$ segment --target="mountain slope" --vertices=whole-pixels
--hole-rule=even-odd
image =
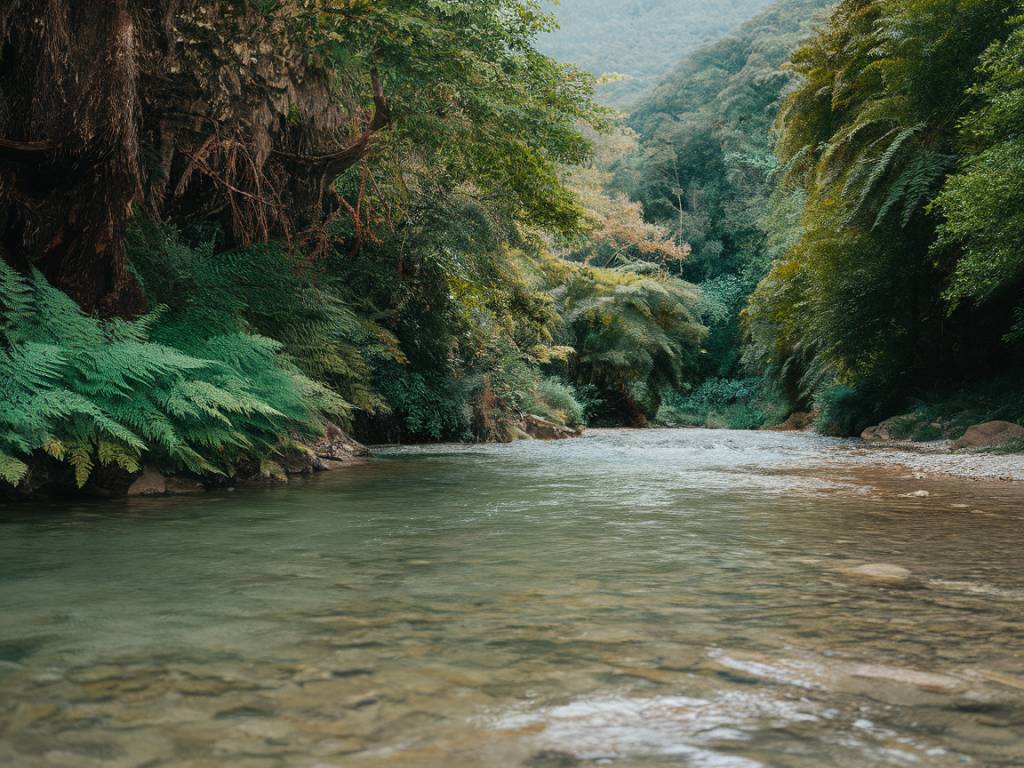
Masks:
[[[699,46],[725,35],[769,4],[771,0],[561,0],[557,5],[549,1],[548,6],[558,17],[562,29],[541,38],[539,47],[545,52],[563,61],[576,64],[599,75],[619,74],[624,77],[603,84],[599,91],[602,100],[613,105],[626,106],[655,84],[684,56]]]
[[[742,375],[739,358],[741,347],[740,310],[768,267],[777,244],[767,238],[763,219],[771,211],[771,175],[775,165],[771,132],[781,94],[793,79],[784,66],[794,48],[809,34],[828,0],[783,0],[741,26],[732,36],[702,47],[687,57],[637,106],[628,123],[639,135],[639,151],[618,166],[614,185],[642,204],[646,219],[671,231],[678,243],[689,243],[693,254],[680,270],[684,279],[700,284],[705,299],[704,322],[712,330],[706,345],[703,374],[710,382],[703,399],[748,397],[736,394],[759,391],[754,382],[717,382]],[[687,413],[700,413],[707,403],[688,403],[679,405]],[[742,426],[756,426],[760,416],[744,413]]]

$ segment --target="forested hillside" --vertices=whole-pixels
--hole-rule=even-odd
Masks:
[[[309,466],[310,443],[334,421],[374,440],[508,440],[540,418],[543,430],[575,428],[592,412],[639,424],[654,414],[662,387],[681,385],[696,359],[703,330],[695,318],[696,293],[664,270],[637,272],[564,261],[551,248],[581,248],[605,228],[606,213],[584,205],[562,178],[563,169],[589,163],[593,148],[580,129],[604,126],[606,115],[593,104],[591,77],[537,53],[535,40],[551,20],[520,0],[469,0],[453,4],[409,2],[275,3],[222,0],[120,0],[105,4],[8,0],[0,7],[0,473],[8,486],[120,491],[146,466],[218,483],[239,476],[283,477],[285,468]]]
[[[598,90],[599,100],[621,107],[628,106],[652,87],[684,56],[704,43],[718,39],[749,19],[772,1],[766,0],[560,0],[547,4],[559,19],[561,29],[541,37],[540,48],[557,59],[575,64],[603,78]]]
[[[766,224],[771,240],[780,244],[771,271],[752,296],[747,315],[750,361],[783,383],[792,403],[814,404],[822,430],[852,434],[882,417],[913,407],[907,422],[923,435],[941,436],[961,427],[935,403],[968,385],[965,409],[979,416],[1021,420],[1019,367],[1024,349],[1024,261],[1020,247],[1024,209],[1021,156],[1024,121],[1024,36],[1021,4],[1005,0],[843,0],[822,29],[792,56],[800,84],[785,100],[777,123],[779,170]]]
[[[818,429],[835,434],[855,434],[886,416],[905,412],[894,432],[917,437],[956,437],[972,419],[1021,420],[1019,369],[1024,338],[1022,302],[1020,132],[1024,60],[1019,3],[969,0],[845,0],[824,16],[824,2],[790,0],[775,5],[732,37],[693,54],[629,118],[640,137],[640,151],[618,164],[614,184],[643,205],[646,221],[665,227],[693,253],[677,272],[702,288],[704,322],[710,327],[700,386],[690,393],[672,393],[661,419],[673,423],[761,427],[794,409],[815,411]]]
[[[785,418],[787,405],[779,399],[773,382],[742,366],[740,313],[748,297],[768,269],[776,244],[769,241],[766,217],[776,167],[771,129],[783,91],[794,78],[784,67],[792,51],[812,30],[827,4],[826,0],[785,0],[745,24],[735,34],[688,55],[638,107],[628,120],[639,136],[639,149],[618,164],[613,185],[642,204],[646,219],[667,229],[676,242],[687,244],[692,254],[677,271],[702,288],[703,318],[711,331],[701,363],[700,384],[692,394],[673,393],[662,417],[669,422],[750,428]]]

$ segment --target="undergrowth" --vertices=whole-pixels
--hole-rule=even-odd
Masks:
[[[756,429],[781,423],[790,412],[786,403],[770,384],[759,378],[735,379],[718,379],[708,379],[690,393],[670,392],[665,395],[664,403],[658,413],[657,421],[667,426],[689,426],[734,429]]]
[[[175,314],[161,308],[133,321],[101,320],[85,315],[70,298],[50,285],[38,271],[24,277],[0,260],[0,440],[0,478],[15,486],[27,475],[30,457],[38,451],[72,466],[78,486],[84,486],[97,465],[111,465],[136,473],[144,462],[197,475],[230,475],[241,460],[260,460],[286,446],[294,437],[320,432],[325,416],[345,417],[349,404],[302,373],[281,351],[280,342],[220,323],[211,327],[203,314],[186,310]]]

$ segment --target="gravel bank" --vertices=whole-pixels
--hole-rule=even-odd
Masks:
[[[900,443],[883,446],[869,446],[860,442],[836,448],[848,459],[860,463],[902,466],[915,474],[928,475],[936,474],[973,479],[996,479],[1010,481],[1024,481],[1024,455],[1018,454],[1003,455],[987,453],[953,452],[950,441],[939,441],[931,443]]]

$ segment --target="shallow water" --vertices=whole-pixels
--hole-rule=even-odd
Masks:
[[[600,432],[570,443],[388,450],[364,465],[279,489],[254,489],[194,498],[0,510],[0,766],[472,766],[675,765],[701,768],[1024,765],[1024,570],[1020,569],[1024,490],[1020,484],[921,479],[897,467],[875,467],[848,444],[805,435],[692,431]],[[857,578],[849,569],[868,563],[898,564],[912,573],[897,584]]]

